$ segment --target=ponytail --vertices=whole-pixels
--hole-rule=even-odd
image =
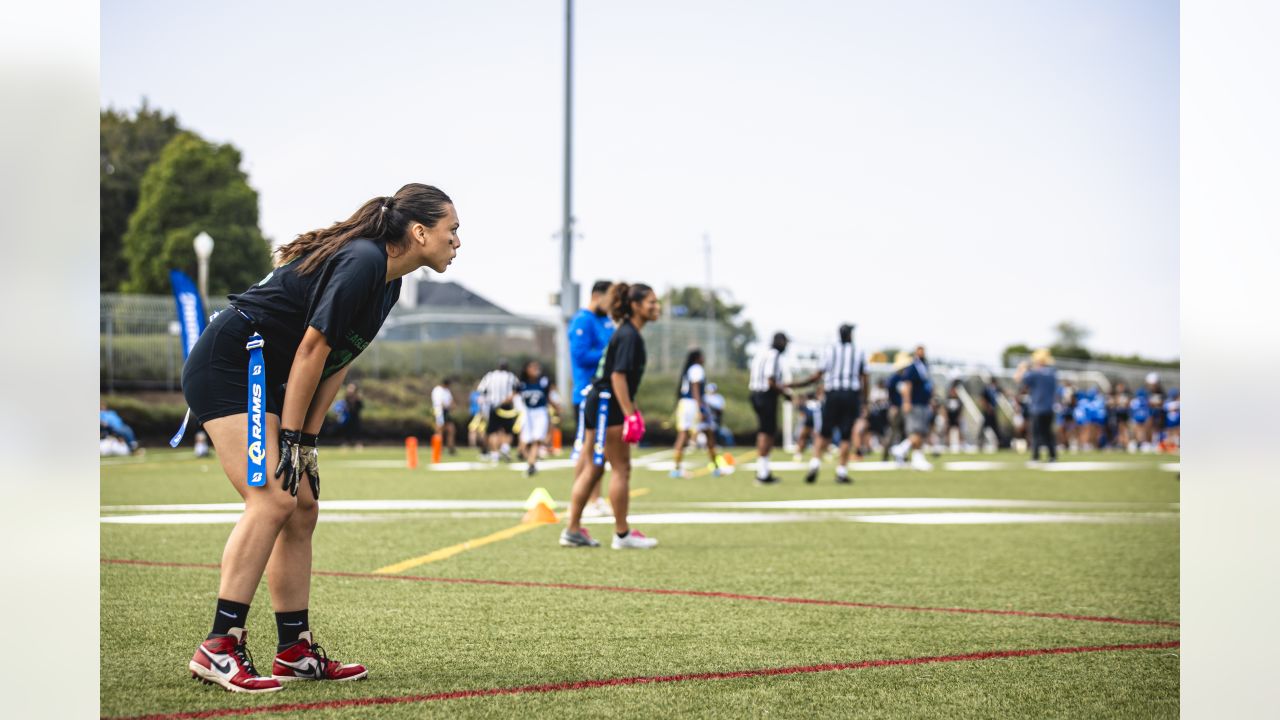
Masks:
[[[617,323],[630,318],[633,314],[632,304],[642,301],[653,292],[651,287],[643,283],[631,284],[619,281],[611,286],[608,293],[606,304],[610,317]]]
[[[411,183],[402,187],[392,196],[380,196],[367,201],[347,220],[335,223],[328,228],[315,230],[303,234],[277,250],[279,266],[304,257],[298,268],[298,274],[306,275],[319,268],[344,245],[357,238],[367,238],[391,247],[402,249],[408,244],[405,235],[412,222],[418,222],[430,228],[447,215],[451,199],[437,188],[419,183]]]

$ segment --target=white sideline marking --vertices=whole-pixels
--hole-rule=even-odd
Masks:
[[[390,468],[409,469],[406,460],[388,460],[384,459],[380,460],[376,459],[362,460],[338,460],[326,460],[326,465],[333,465],[341,467],[362,468]]]
[[[1022,509],[1111,509],[1162,507],[1177,511],[1178,503],[1124,503],[952,498],[837,498],[823,499],[777,501],[665,503],[682,507],[760,510],[853,510],[1013,508]],[[525,500],[368,499],[323,500],[321,518],[331,511],[362,512],[397,511],[481,511],[524,510]],[[242,503],[212,503],[208,504],[168,504],[101,506],[103,513],[139,512],[144,513],[235,513],[237,517],[243,509]],[[558,509],[567,508],[567,502],[554,503]]]
[[[747,513],[667,513],[636,515],[631,513],[628,517],[628,523],[651,524],[737,524],[810,522],[830,520],[830,516],[801,514]],[[582,518],[582,524],[613,524],[614,520],[613,516],[604,517]]]
[[[326,500],[322,502],[322,510],[355,511],[428,510],[524,510],[524,501],[512,500],[442,500],[420,499],[390,499],[386,500]],[[176,512],[185,511],[196,512],[243,511],[243,503],[217,503],[209,504],[135,505],[104,506],[100,509],[105,512]]]
[[[1159,466],[1161,470],[1172,472],[1180,472],[1180,462],[1175,462],[1173,463],[1163,463]]]
[[[568,459],[551,459],[549,460],[538,460],[537,465],[539,471],[547,470],[574,468],[576,462]],[[525,472],[527,468],[527,462],[513,461],[508,467],[509,470],[520,472]]]
[[[1100,462],[1078,461],[1071,462],[1045,463],[1035,467],[1043,471],[1050,472],[1104,471],[1134,469],[1135,465],[1131,463],[1119,462]]]
[[[100,522],[106,524],[181,525],[226,524],[234,524],[239,521],[242,513],[204,513],[198,514],[181,513],[175,514],[124,515],[100,517]],[[374,522],[389,518],[389,516],[338,514],[326,515],[321,513],[320,520],[326,522]]]
[[[854,509],[944,509],[967,508],[1004,508],[1091,509],[1147,507],[1164,503],[1121,503],[986,499],[942,498],[836,498],[825,499],[778,501],[726,502],[693,503],[694,506],[717,508],[813,510]],[[1176,503],[1169,506],[1176,508]]]
[[[1009,464],[1001,462],[984,461],[956,461],[943,463],[943,469],[951,471],[982,471],[1008,469]]]
[[[1001,524],[1024,523],[1079,523],[1102,524],[1146,522],[1178,518],[1176,514],[1168,513],[1100,515],[1077,514],[991,513],[914,513],[904,514],[849,516],[845,519],[855,522],[890,524],[925,524],[930,525],[953,524]]]

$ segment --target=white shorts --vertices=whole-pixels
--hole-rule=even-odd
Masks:
[[[677,417],[677,431],[695,431],[700,428],[701,418],[701,414],[696,401],[691,398],[681,398],[678,402],[676,411]]]
[[[524,420],[520,433],[520,439],[522,443],[535,442],[547,442],[550,423],[549,410],[544,407],[526,409]]]

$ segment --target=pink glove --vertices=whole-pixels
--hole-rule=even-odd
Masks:
[[[632,444],[638,444],[643,437],[645,432],[645,421],[637,409],[633,414],[625,418],[624,422],[622,435],[625,442]]]

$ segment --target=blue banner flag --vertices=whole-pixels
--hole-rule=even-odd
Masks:
[[[202,299],[194,282],[185,274],[179,270],[171,269],[169,273],[177,308],[178,319],[181,331],[184,362],[207,323]]]

